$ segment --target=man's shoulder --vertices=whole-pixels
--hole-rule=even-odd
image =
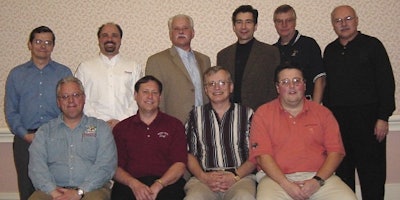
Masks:
[[[58,70],[67,71],[71,71],[71,69],[65,65],[60,63],[56,61],[51,61],[51,65],[53,66]]]
[[[91,65],[96,62],[101,62],[101,58],[98,54],[97,56],[94,56],[81,62],[80,65]]]
[[[11,69],[9,73],[11,76],[11,74],[18,73],[27,69],[27,67],[29,67],[32,62],[31,61],[27,61],[27,62],[20,64]]]
[[[253,42],[253,47],[251,48],[256,48],[262,50],[274,51],[278,51],[278,48],[272,45],[268,44],[264,42],[259,41],[255,39],[254,44]]]
[[[165,57],[167,57],[169,54],[170,56],[171,48],[167,48],[167,49],[161,51],[154,54],[150,56],[149,56],[148,60],[159,59]]]
[[[209,56],[206,55],[198,51],[192,51],[194,52],[196,56],[199,56],[203,58],[201,59],[210,59]]]
[[[218,56],[220,54],[224,54],[235,49],[236,47],[236,43],[234,43],[224,48],[218,52]]]

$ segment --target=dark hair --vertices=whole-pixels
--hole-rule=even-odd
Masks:
[[[258,10],[253,8],[251,5],[243,5],[241,6],[236,9],[235,10],[232,15],[232,23],[235,24],[237,14],[240,13],[244,13],[248,12],[252,13],[254,22],[254,24],[257,24],[258,20]]]
[[[35,36],[35,34],[40,33],[51,33],[53,38],[53,44],[55,44],[55,36],[52,30],[46,26],[40,26],[32,30],[29,37],[29,41],[32,42]]]
[[[297,64],[293,64],[290,62],[285,62],[281,64],[275,69],[274,80],[274,82],[277,83],[279,81],[278,78],[279,73],[285,69],[296,69],[300,71],[303,77],[302,77],[305,81],[304,76],[304,74],[303,69],[296,65]]]
[[[145,76],[140,79],[136,82],[134,88],[135,86],[135,92],[138,92],[141,84],[146,83],[150,81],[153,81],[157,83],[159,90],[160,95],[162,92],[163,87],[161,81],[158,80],[158,79],[151,75],[146,75],[148,76]]]
[[[285,4],[283,5],[282,5],[275,9],[273,16],[273,20],[275,20],[276,15],[282,13],[292,12],[294,16],[294,19],[298,18],[296,17],[296,13],[293,7],[289,5]]]
[[[110,22],[108,23],[106,23],[100,26],[97,33],[98,38],[100,38],[100,34],[105,25],[115,25],[117,28],[120,34],[121,39],[123,35],[122,27],[121,29],[120,25]]]

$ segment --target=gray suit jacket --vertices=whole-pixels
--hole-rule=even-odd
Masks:
[[[146,64],[145,75],[153,75],[162,82],[163,88],[160,106],[160,110],[179,119],[183,124],[187,121],[189,114],[193,107],[195,102],[195,89],[189,74],[184,65],[175,47],[171,47],[171,48],[164,50],[149,57]],[[210,58],[207,56],[198,52],[194,51],[195,57],[198,65],[201,78],[207,68],[211,67]],[[203,101],[208,103],[208,99],[203,90]]]
[[[255,39],[249,57],[246,64],[242,80],[241,91],[241,104],[249,107],[255,110],[261,105],[277,97],[274,81],[274,75],[276,67],[280,64],[280,55],[279,51],[276,47],[261,42]],[[228,69],[232,75],[233,80],[235,76],[235,59],[237,42],[221,50],[217,55],[217,65],[222,66]]]

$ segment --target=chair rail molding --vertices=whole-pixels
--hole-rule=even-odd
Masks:
[[[396,115],[394,115],[389,118],[389,131],[392,132],[396,132],[400,134],[400,114]],[[13,142],[13,138],[14,136],[7,127],[1,127],[0,130],[0,143],[8,143]]]

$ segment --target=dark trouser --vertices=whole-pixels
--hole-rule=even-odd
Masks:
[[[14,136],[13,151],[15,165],[17,173],[18,183],[18,185],[20,200],[27,200],[30,196],[35,190],[31,181],[28,175],[29,152],[28,149],[30,145],[30,144],[21,138],[17,136]]]
[[[184,198],[185,194],[183,188],[185,184],[185,180],[181,177],[178,181],[173,184],[169,185],[164,188],[159,192],[157,197],[156,200],[180,200]],[[111,200],[136,200],[136,199],[131,189],[127,186],[116,181],[112,189],[111,196]],[[138,178],[139,181],[148,186],[150,186],[154,183],[156,179],[161,178],[159,177],[151,176],[148,176],[144,177]]]
[[[377,107],[374,103],[373,105],[346,107],[333,107],[331,109],[339,124],[342,137],[346,152],[346,156],[335,173],[351,188],[355,191],[355,168],[357,171],[361,188],[362,200],[384,200],[386,174],[386,139],[381,142],[378,142],[374,133],[374,129],[377,119]]]

